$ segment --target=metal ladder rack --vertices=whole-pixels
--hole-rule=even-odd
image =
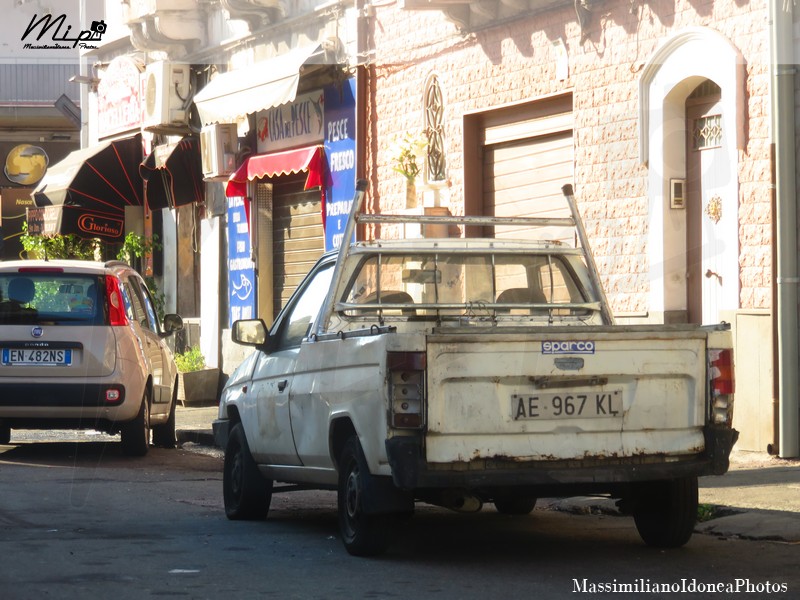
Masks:
[[[509,225],[521,225],[533,227],[554,226],[575,228],[578,238],[581,252],[588,268],[590,279],[601,302],[601,314],[604,322],[610,324],[614,322],[589,244],[587,235],[578,211],[571,184],[562,185],[562,192],[570,209],[571,217],[554,218],[532,217],[503,217],[436,215],[391,215],[362,213],[361,209],[368,185],[367,180],[359,179],[356,184],[356,190],[343,236],[343,242],[339,250],[332,278],[333,283],[338,281],[345,261],[350,251],[352,238],[357,224],[412,224],[433,225],[437,224],[493,227]],[[330,319],[334,304],[335,285],[331,287],[320,314],[324,316],[315,326],[315,331],[318,336],[323,334],[322,325]]]

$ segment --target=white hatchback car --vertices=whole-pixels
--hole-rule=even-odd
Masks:
[[[168,313],[161,322],[158,318],[152,296],[141,276],[128,265],[117,261],[101,262],[70,260],[28,260],[0,262],[0,444],[9,443],[12,429],[91,429],[120,435],[124,454],[139,456],[147,454],[151,439],[156,446],[175,447],[175,420],[177,369],[165,338],[183,327],[181,316]]]

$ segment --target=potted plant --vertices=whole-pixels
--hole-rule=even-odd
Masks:
[[[219,376],[219,369],[206,367],[204,355],[196,345],[183,352],[175,355],[175,361],[178,371],[178,386],[177,397],[183,406],[190,404],[216,403],[218,401],[217,392]]]

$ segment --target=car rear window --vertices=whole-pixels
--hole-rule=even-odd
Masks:
[[[37,323],[42,324],[84,325],[105,323],[105,317],[102,303],[103,293],[103,280],[100,276],[87,274],[73,274],[61,272],[33,272],[29,273],[0,273],[0,324],[8,325]]]

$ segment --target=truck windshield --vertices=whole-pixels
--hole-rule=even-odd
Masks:
[[[352,317],[375,315],[377,311],[383,316],[449,317],[478,316],[575,316],[589,313],[592,300],[578,283],[568,263],[561,256],[546,254],[462,254],[449,252],[425,254],[400,254],[378,253],[364,259],[352,280],[341,305],[344,315]]]

